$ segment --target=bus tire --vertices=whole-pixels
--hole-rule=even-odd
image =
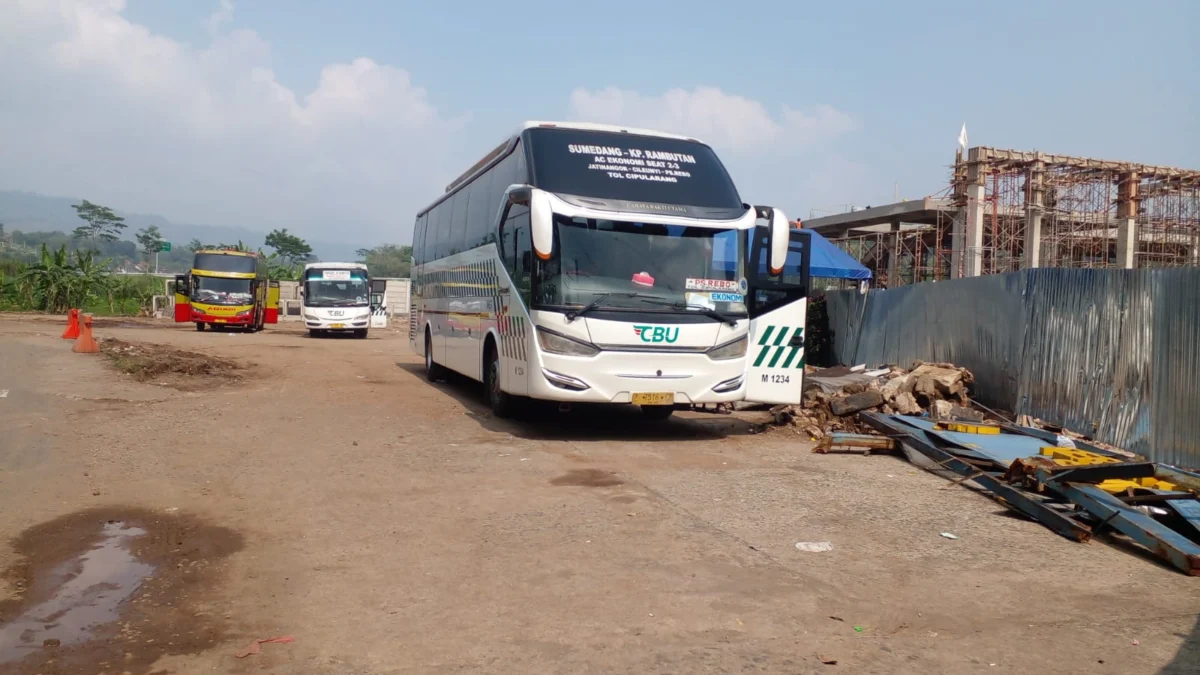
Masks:
[[[500,384],[500,360],[494,341],[487,342],[484,377],[485,392],[487,396],[489,405],[494,415],[500,418],[510,417],[514,414],[516,406],[516,398],[502,390]]]
[[[324,332],[320,330],[316,329],[309,329],[309,334],[310,338],[318,338],[323,336]]]
[[[368,329],[358,329],[354,331],[354,337],[357,339],[364,339],[368,337]]]
[[[197,331],[204,331],[205,329],[205,324],[202,322],[195,322],[195,327]]]
[[[435,382],[444,379],[444,372],[441,366],[434,361],[433,357],[431,333],[427,327],[425,334],[425,368],[427,380],[431,382]]]
[[[641,410],[647,419],[656,420],[665,420],[672,416],[674,409],[674,405],[642,405]]]

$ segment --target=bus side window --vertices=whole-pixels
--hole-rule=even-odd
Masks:
[[[532,253],[530,220],[528,207],[520,205],[513,205],[509,209],[500,233],[501,256],[505,266],[518,290],[528,304],[530,297],[532,270]]]

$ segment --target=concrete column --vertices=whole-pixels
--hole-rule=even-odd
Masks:
[[[888,288],[895,288],[901,285],[899,276],[900,272],[900,259],[901,255],[900,232],[900,222],[897,220],[891,222],[889,244],[890,242],[890,251],[888,267]]]
[[[968,152],[968,161],[965,180],[965,206],[956,217],[952,243],[952,278],[958,278],[979,276],[982,271],[982,253],[984,218],[985,182],[986,166],[981,158],[981,148],[971,148]]]
[[[985,212],[985,187],[982,183],[967,185],[967,211],[964,223],[963,240],[963,264],[961,268],[963,277],[974,277],[982,275],[983,239]]]
[[[1044,202],[1044,164],[1040,161],[1036,161],[1029,169],[1026,177],[1028,189],[1026,203],[1025,235],[1022,268],[1027,269],[1040,267],[1042,242],[1042,222]]]
[[[956,279],[962,276],[961,271],[963,270],[964,242],[965,236],[964,231],[964,227],[967,217],[967,208],[963,207],[956,212],[952,223],[951,240],[951,267],[950,274],[952,279]]]
[[[1136,268],[1136,253],[1138,241],[1138,236],[1136,219],[1138,214],[1139,202],[1138,189],[1140,178],[1136,172],[1129,172],[1121,176],[1118,188],[1116,262],[1117,267],[1128,269]]]

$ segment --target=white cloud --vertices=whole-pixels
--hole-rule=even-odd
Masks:
[[[222,26],[232,22],[234,14],[234,4],[232,0],[219,0],[217,9],[208,19],[206,23],[210,34],[215,34],[219,32]]]
[[[654,97],[614,87],[598,90],[576,89],[570,96],[568,109],[571,119],[648,128],[687,135],[707,142],[717,150],[737,184],[743,198],[755,204],[766,204],[783,208],[791,218],[807,216],[807,208],[839,202],[863,188],[866,174],[865,168],[829,150],[827,146],[859,128],[855,117],[822,103],[801,110],[784,105],[774,114],[761,102],[711,87],[699,87],[692,90],[672,89]]]
[[[440,113],[406,71],[365,58],[324,66],[314,90],[299,94],[278,81],[272,67],[270,46],[253,30],[223,31],[232,19],[234,3],[224,0],[208,20],[212,42],[197,48],[157,34],[123,17],[123,0],[11,0],[0,5],[0,143],[0,187],[88,198],[123,210],[161,213],[176,221],[241,225],[257,229],[285,226],[317,239],[351,235],[358,241],[401,241],[415,211],[436,196],[450,171],[438,164],[452,136],[466,121]]]
[[[793,150],[842,135],[856,127],[854,118],[827,105],[818,105],[807,111],[798,110],[785,105],[777,115],[772,115],[761,102],[711,87],[698,87],[694,90],[672,89],[659,96],[647,96],[634,91],[610,87],[595,91],[579,88],[570,95],[569,113],[573,119],[644,127],[694,136],[720,149],[737,152],[761,152],[767,150]]]

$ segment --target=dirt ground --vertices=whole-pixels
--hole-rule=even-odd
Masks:
[[[226,358],[236,370],[212,373],[117,371],[104,355],[72,354],[60,320],[0,316],[0,671],[20,673],[422,673],[426,672],[1115,673],[1200,673],[1200,582],[1110,543],[1075,544],[892,456],[811,455],[810,445],[784,433],[754,434],[749,420],[691,413],[658,425],[622,409],[541,414],[515,423],[492,419],[468,383],[428,384],[400,331],[376,329],[367,340],[311,338],[287,324],[255,334],[203,332],[150,320],[98,323],[96,333],[154,353],[161,347]],[[71,601],[117,620],[71,633],[61,589],[100,574]],[[796,543],[825,541],[832,551],[801,552]]]

